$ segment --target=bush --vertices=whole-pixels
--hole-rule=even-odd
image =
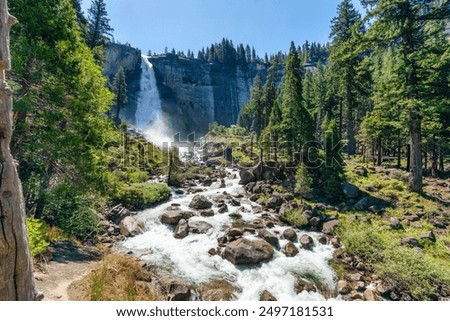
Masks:
[[[346,223],[337,228],[337,233],[341,238],[348,254],[361,257],[371,262],[373,262],[380,258],[381,253],[385,249],[387,245],[381,234],[372,226],[362,223]]]
[[[304,215],[300,209],[290,209],[292,210],[288,210],[285,214],[286,219],[292,224],[298,227],[306,226],[308,223],[308,218]]]
[[[131,209],[136,210],[140,210],[153,204],[169,199],[171,195],[171,190],[167,185],[154,183],[144,183],[140,184],[124,185],[123,186],[118,193],[119,194],[115,197],[115,201]]]
[[[28,231],[28,235],[30,251],[32,256],[35,256],[45,251],[50,244],[48,234],[47,236],[46,230],[48,227],[44,222],[38,219],[30,218],[26,218],[26,224]]]
[[[142,171],[138,169],[136,169],[136,170],[128,172],[128,180],[132,183],[144,183],[148,181],[149,180],[149,176],[147,172]]]
[[[392,281],[397,287],[414,295],[416,299],[423,300],[438,294],[437,291],[436,282],[441,282],[450,285],[450,273],[443,266],[435,264],[422,253],[420,253],[411,248],[400,246],[394,246],[385,251],[382,261],[375,265],[378,275],[382,278]]]
[[[44,219],[51,224],[55,225],[63,230],[67,234],[76,236],[78,238],[84,238],[89,235],[96,232],[99,219],[97,211],[101,203],[101,199],[98,195],[84,191],[68,183],[62,183],[47,192],[46,203],[44,207]]]

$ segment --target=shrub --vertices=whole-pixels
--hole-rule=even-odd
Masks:
[[[142,171],[138,169],[136,169],[136,170],[128,172],[128,180],[132,183],[144,183],[148,181],[149,180],[149,176],[147,172]]]
[[[422,300],[438,294],[435,282],[441,282],[450,285],[450,273],[443,266],[435,264],[422,253],[420,253],[411,248],[400,246],[394,246],[385,251],[382,261],[375,265],[378,274],[381,278],[390,280],[395,283],[397,287],[412,294],[418,299]]]
[[[387,245],[381,234],[374,227],[367,224],[354,222],[356,223],[349,223],[341,225],[337,230],[338,235],[341,237],[344,245],[348,254],[362,257],[369,261],[374,261],[379,258],[383,250]]]
[[[68,183],[63,183],[47,191],[47,201],[44,207],[44,219],[51,224],[53,224],[60,228],[67,234],[76,236],[78,238],[83,238],[97,231],[97,226],[99,221],[99,217],[97,213],[97,208],[99,208],[102,200],[97,194],[81,190],[75,186]]]
[[[135,210],[140,210],[153,204],[161,201],[169,199],[171,195],[171,190],[167,185],[154,183],[140,183],[142,184],[123,185],[115,199],[116,202],[120,203],[126,207]]]
[[[312,179],[307,170],[306,166],[302,163],[298,168],[296,172],[295,178],[296,182],[295,187],[295,192],[300,193],[298,194],[303,195],[311,192],[312,190],[312,183],[313,183]]]
[[[46,230],[48,226],[42,221],[38,219],[30,218],[26,218],[26,224],[28,231],[28,235],[30,251],[32,256],[35,256],[45,251],[50,244],[48,234],[47,236]]]
[[[285,214],[286,219],[292,224],[299,227],[306,226],[308,223],[308,218],[304,215],[300,209],[290,209],[292,210],[288,210]]]

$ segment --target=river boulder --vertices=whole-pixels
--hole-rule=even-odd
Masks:
[[[193,216],[194,216],[194,213],[189,211],[176,210],[172,210],[172,211],[165,212],[160,218],[161,223],[165,224],[176,225],[177,225],[180,220],[183,219],[187,220]]]
[[[119,225],[120,231],[121,234],[127,237],[130,237],[138,235],[143,233],[144,225],[143,221],[138,221],[138,220],[131,216],[127,216],[121,221]]]
[[[178,223],[174,231],[174,237],[178,239],[182,239],[186,237],[188,235],[189,231],[189,227],[187,222],[185,219],[181,219]]]
[[[203,195],[196,195],[194,197],[189,205],[189,207],[194,209],[201,210],[209,209],[212,207],[213,203],[207,199],[208,198]]]
[[[225,249],[223,257],[235,265],[253,264],[267,261],[271,259],[274,254],[274,250],[272,246],[267,242],[262,240],[250,240],[242,238],[228,244]]]
[[[296,256],[299,252],[298,248],[296,247],[294,243],[290,242],[289,242],[283,246],[282,251],[287,257],[292,257]]]
[[[188,224],[189,228],[189,232],[197,234],[204,234],[208,232],[212,227],[212,225],[206,222],[202,221],[193,221],[195,222],[190,221]]]

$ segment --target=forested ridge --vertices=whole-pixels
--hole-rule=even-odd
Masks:
[[[341,296],[346,299],[435,300],[450,297],[448,228],[450,224],[448,187],[450,136],[450,2],[445,0],[362,0],[366,13],[361,15],[348,0],[342,0],[331,23],[330,43],[324,44],[306,42],[299,46],[292,42],[289,51],[259,57],[250,45],[235,44],[226,38],[199,51],[196,58],[212,63],[245,66],[253,62],[267,67],[267,77],[254,79],[249,102],[240,111],[236,125],[229,128],[213,123],[205,138],[206,150],[212,158],[203,164],[180,163],[176,149],[160,150],[119,120],[120,113],[127,104],[127,78],[121,66],[113,79],[106,79],[102,70],[107,46],[113,39],[104,0],[93,0],[86,17],[81,10],[80,0],[8,0],[9,10],[20,22],[11,29],[12,70],[6,74],[13,91],[13,132],[11,148],[22,184],[31,253],[37,262],[46,260],[48,246],[63,239],[106,248],[145,231],[143,223],[134,220],[132,214],[170,199],[172,192],[180,195],[201,193],[214,183],[225,189],[225,179],[237,179],[225,167],[238,168],[245,195],[227,195],[220,201],[199,198],[197,210],[203,218],[214,216],[213,203],[219,213],[227,213],[234,205],[245,213],[244,201],[254,202],[266,217],[261,219],[262,229],[285,224],[297,229],[324,232],[323,242],[336,248],[330,263],[336,274],[336,289],[326,289],[320,277],[306,273],[300,277],[325,298]],[[172,294],[156,293],[137,284],[157,276],[142,271],[142,266],[124,257],[107,256],[102,265],[117,265],[117,273],[103,266],[84,280],[84,299],[99,300],[169,299]],[[245,230],[265,240],[276,238],[274,248],[289,256],[296,256],[278,243],[278,235],[263,235],[260,224],[248,225],[237,211],[225,237],[218,238],[218,247],[207,252],[238,264],[225,256],[232,242],[241,240]],[[162,215],[161,223],[172,226],[175,239],[181,239],[210,225],[187,225],[193,213],[180,211],[175,202],[167,210],[176,217]],[[226,281],[214,280],[230,300],[238,291]],[[195,59],[191,49],[186,53],[166,50],[165,54]],[[184,296],[189,299],[196,286],[189,285]],[[296,279],[297,295],[305,289]],[[313,245],[304,243],[300,248],[310,250]],[[376,284],[376,290],[367,289],[369,284]],[[117,277],[123,271],[126,281]],[[282,233],[280,240],[291,240]],[[125,228],[124,217],[131,218]],[[198,291],[208,290],[204,283]]]

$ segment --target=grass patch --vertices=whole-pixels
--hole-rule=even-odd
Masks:
[[[285,212],[285,218],[292,224],[298,227],[306,226],[308,223],[308,218],[304,215],[300,209],[292,209]]]
[[[85,301],[89,300],[94,301],[156,301],[162,299],[159,294],[149,288],[138,281],[150,281],[152,278],[152,274],[141,267],[138,261],[130,257],[113,254],[107,254],[98,264],[92,272],[81,280],[76,282],[71,289],[76,289],[77,295],[77,299]]]

